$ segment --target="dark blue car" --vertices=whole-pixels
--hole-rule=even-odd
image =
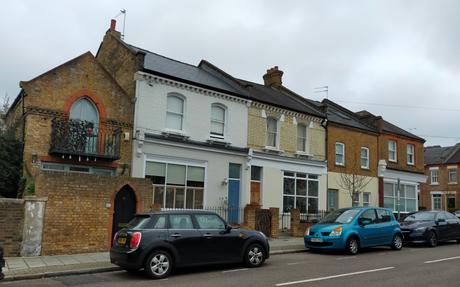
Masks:
[[[400,250],[403,245],[402,243],[403,239],[399,224],[396,220],[393,214],[389,209],[374,207],[355,207],[353,208],[346,208],[333,211],[318,223],[307,230],[304,238],[305,246],[311,250],[320,249],[336,249],[343,250],[352,255],[357,254],[360,248],[387,245],[396,250]]]

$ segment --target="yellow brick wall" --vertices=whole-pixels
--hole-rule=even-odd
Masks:
[[[262,107],[250,106],[248,114],[248,147],[259,150],[263,149],[266,145],[267,130],[266,125],[266,118],[262,116],[262,111],[265,111],[267,117],[274,117],[280,119],[284,113],[284,121],[279,121],[280,129],[279,149],[291,155],[297,152],[297,125],[293,122],[294,116],[278,111],[264,110]],[[321,126],[320,122],[314,122],[312,128],[309,128],[308,135],[309,152],[316,160],[325,160],[325,129]],[[308,126],[311,121],[303,118],[296,117],[296,121]]]

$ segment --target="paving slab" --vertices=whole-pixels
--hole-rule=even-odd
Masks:
[[[80,263],[71,255],[59,255],[61,256],[56,256],[58,260],[62,262],[65,265],[69,265],[76,264]]]
[[[43,256],[42,260],[45,262],[46,266],[58,266],[64,264],[56,258],[52,256]]]
[[[80,263],[88,263],[95,262],[97,261],[93,258],[87,255],[85,255],[79,254],[72,257]]]
[[[46,263],[41,259],[43,258],[24,258],[25,263],[27,264],[29,268],[41,267],[45,267],[46,265]]]

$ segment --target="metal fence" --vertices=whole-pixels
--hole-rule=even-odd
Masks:
[[[184,211],[188,210],[193,211],[207,211],[216,213],[224,219],[227,223],[232,224],[242,224],[244,220],[244,208],[240,207],[228,207],[222,206],[214,207],[208,206],[203,208],[195,209],[189,209],[167,208],[163,208],[160,210],[165,211]]]
[[[320,220],[326,216],[329,212],[329,211],[320,210],[315,213],[301,213],[300,216],[300,223],[313,223]],[[283,230],[288,230],[290,229],[291,221],[291,213],[289,212],[287,213],[280,213],[279,218],[280,229]]]

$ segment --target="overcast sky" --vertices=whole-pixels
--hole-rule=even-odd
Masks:
[[[115,1],[31,1],[1,1],[0,34],[0,99],[6,94],[13,100],[19,92],[19,81],[28,80],[87,51],[95,54],[110,21],[123,8],[127,10],[125,37],[126,42],[187,63],[198,64],[201,59],[206,59],[234,76],[261,83],[262,77],[268,67],[276,65],[284,71],[283,82],[287,87],[310,99],[322,100],[326,93],[315,93],[315,87],[329,86],[328,98],[354,111],[366,109],[411,132],[427,139],[426,145],[450,145],[460,141],[460,1],[451,0],[411,1],[368,0],[360,1],[246,1],[191,1]],[[118,16],[117,29],[122,30],[123,17]]]

